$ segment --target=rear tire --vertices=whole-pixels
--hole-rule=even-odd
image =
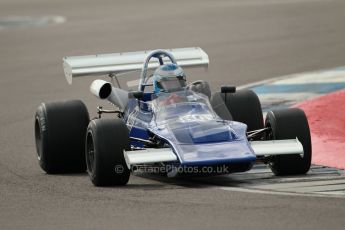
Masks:
[[[95,186],[104,186],[127,185],[130,175],[130,171],[128,168],[124,158],[124,150],[130,150],[130,145],[129,136],[127,127],[121,119],[97,119],[91,121],[87,129],[86,142],[86,149],[85,153],[86,155],[87,169],[90,179]]]
[[[253,91],[244,89],[243,90],[239,90],[234,93],[222,93],[218,92],[213,95],[211,99],[211,104],[216,113],[224,120],[232,120],[244,123],[248,125],[247,131],[250,131],[264,128],[262,111],[260,102],[258,97]],[[224,103],[224,105],[221,104]]]
[[[270,167],[272,171],[275,175],[284,175],[305,174],[309,171],[311,164],[312,150],[310,132],[308,122],[304,112],[300,109],[296,108],[288,108],[290,109],[285,109],[273,111],[269,111],[266,117],[265,126],[271,128],[271,132],[268,134],[266,139],[270,140],[293,139],[297,138],[302,143],[304,152],[304,156],[302,157],[299,155],[290,155],[274,156],[269,162]]]
[[[49,174],[60,173],[68,173],[85,172],[86,168],[84,150],[86,129],[89,122],[89,115],[86,107],[82,101],[78,100],[49,103],[42,103],[37,109],[35,117],[35,138],[39,164],[44,171]]]

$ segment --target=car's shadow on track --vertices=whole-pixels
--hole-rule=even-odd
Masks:
[[[162,174],[146,173],[141,173],[137,174],[137,173],[133,175],[140,178],[142,178],[152,180],[162,183],[164,183],[163,187],[166,186],[174,185],[175,186],[179,186],[189,188],[204,188],[216,186],[232,187],[237,186],[242,183],[244,183],[243,181],[234,179],[230,177],[225,175],[211,176],[181,176],[170,178]],[[129,183],[130,184],[126,185],[131,187],[134,186]],[[138,185],[139,188],[142,185]]]
[[[253,167],[250,171],[239,173],[235,173],[219,175],[200,175],[192,174],[182,175],[175,177],[171,178],[167,177],[164,173],[136,172],[132,173],[132,175],[141,178],[157,181],[163,183],[167,185],[172,185],[191,188],[216,187],[241,187],[250,186],[257,183],[264,183],[271,180],[280,180],[279,177],[275,176],[267,166],[262,164],[258,164]]]

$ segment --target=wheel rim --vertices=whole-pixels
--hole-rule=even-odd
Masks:
[[[42,148],[41,150],[42,142],[41,128],[40,124],[39,119],[40,118],[36,117],[35,122],[35,136],[36,148],[37,152],[38,160],[41,160],[41,154]]]
[[[268,122],[266,122],[265,127],[270,129],[266,132],[265,139],[268,140],[274,140],[275,138],[273,131],[273,130],[270,123]],[[271,156],[270,159],[271,159],[268,163],[268,164],[272,169],[273,165],[273,161],[277,160],[276,159],[276,156]]]
[[[87,164],[87,169],[90,174],[92,174],[94,172],[95,162],[95,150],[93,140],[92,134],[90,133],[88,133],[87,140],[86,158]]]
[[[268,140],[273,140],[275,139],[272,128],[271,129],[271,125],[270,123],[266,123],[266,128],[270,128],[269,129],[266,133],[266,135],[265,139]]]

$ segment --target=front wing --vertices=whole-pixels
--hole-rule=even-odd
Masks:
[[[263,157],[281,155],[285,155],[298,154],[303,156],[303,147],[300,141],[296,138],[296,139],[277,140],[261,141],[255,141],[249,142],[251,147],[253,151],[257,157]],[[170,162],[174,162],[178,161],[178,158],[171,148],[155,149],[150,149],[130,151],[125,151],[124,154],[127,165],[129,168],[134,165],[142,164],[157,163]]]

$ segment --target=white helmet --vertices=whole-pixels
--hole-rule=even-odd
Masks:
[[[156,69],[153,75],[153,85],[154,91],[155,93],[164,92],[168,92],[177,91],[181,89],[186,86],[186,77],[184,72],[182,68],[175,64],[171,63],[172,64],[166,64],[162,65]]]

